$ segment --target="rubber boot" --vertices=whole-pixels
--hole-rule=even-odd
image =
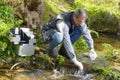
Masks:
[[[70,59],[68,55],[64,46],[65,45],[62,45],[58,53],[68,59]]]
[[[55,50],[50,50],[49,48],[48,53],[48,55],[53,58],[57,58],[58,56],[58,52]]]

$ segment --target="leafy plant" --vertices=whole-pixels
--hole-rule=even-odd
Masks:
[[[116,27],[119,26],[120,16],[120,10],[118,8],[118,4],[119,0],[114,0],[116,1],[111,0],[107,1],[109,0],[100,1],[96,0],[74,0],[73,10],[80,8],[84,8],[88,13],[88,25],[92,28],[99,31],[99,30],[103,30],[111,32],[115,32],[118,31],[118,28],[115,28],[115,25]]]
[[[1,32],[0,37],[0,48],[1,46],[0,53],[0,59],[5,59],[9,56],[10,56],[14,57],[15,55],[15,49],[14,51],[15,47],[15,45],[14,47],[10,41],[9,33],[10,29],[14,27],[16,24],[17,26],[21,24],[23,22],[20,20],[15,20],[14,15],[13,8],[9,6],[6,4],[1,0],[0,3],[0,34]]]
[[[94,30],[90,30],[91,33],[97,35],[95,36],[99,37],[99,33],[98,32]]]
[[[84,52],[89,50],[88,45],[86,42],[86,41],[82,35],[81,37],[74,45],[75,48],[77,52]],[[95,30],[90,30],[91,34],[93,34],[94,33],[98,38],[99,36],[98,32],[94,31]]]
[[[96,71],[98,71],[102,73],[103,75],[108,76],[115,80],[119,80],[120,78],[120,73],[116,71],[114,71],[110,68],[106,67],[108,68],[104,67],[95,66],[93,69]]]
[[[58,58],[59,64],[63,64],[65,62],[65,58],[63,56],[59,56]]]
[[[37,40],[37,46],[40,46],[38,45],[42,46],[44,42],[42,38],[42,36],[40,32],[38,32],[37,36],[36,34]]]
[[[103,52],[103,56],[101,57],[104,57],[110,60],[114,59],[112,58],[119,55],[120,55],[120,50],[119,49],[115,49],[109,44],[106,43],[102,44],[102,45],[104,49]]]
[[[74,45],[75,49],[77,52],[81,52],[88,51],[88,49],[89,49],[87,44],[84,38],[83,37],[82,35],[81,37]]]

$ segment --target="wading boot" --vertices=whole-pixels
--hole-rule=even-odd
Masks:
[[[48,53],[48,55],[53,58],[57,58],[58,56],[58,52],[55,50],[50,50],[49,48]]]
[[[62,45],[59,51],[58,52],[58,53],[68,59],[70,59],[64,46],[65,45]]]

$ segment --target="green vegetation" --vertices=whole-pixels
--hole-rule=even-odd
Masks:
[[[0,1],[0,48],[1,46],[0,51],[0,59],[6,59],[7,56],[13,56],[14,57],[15,56],[15,52],[14,47],[9,40],[10,39],[9,34],[9,30],[15,26],[17,26],[22,23],[22,20],[15,20],[13,10],[13,8],[9,6],[2,1]]]
[[[64,1],[66,0],[58,0],[60,1],[56,0],[52,1],[53,0],[45,0],[46,5],[48,5],[51,10],[56,14],[69,10],[70,6],[67,2]],[[63,6],[63,4],[64,4],[64,5]]]
[[[61,64],[65,63],[65,57],[61,56],[59,56],[58,59],[59,64]]]
[[[104,49],[103,52],[103,54],[101,54],[101,57],[105,58],[109,60],[113,60],[115,57],[120,56],[120,49],[115,49],[109,44],[105,43],[103,44],[102,44]]]
[[[74,11],[74,9],[83,8],[88,12],[88,24],[90,28],[91,26],[91,28],[99,31],[101,30],[109,32],[117,32],[118,28],[120,20],[120,11],[118,7],[118,4],[119,0],[113,0],[115,1],[111,0],[100,0],[102,1],[94,0],[74,0],[73,9]]]
[[[0,53],[0,57],[5,58],[6,55],[11,55],[9,54],[13,53],[13,50],[12,50],[10,45],[9,38],[8,34],[11,27],[12,28],[14,25],[14,18],[13,11],[12,7],[9,6],[5,4],[1,1],[0,2],[0,34],[1,32],[0,37],[0,47],[1,45]]]
[[[77,53],[82,52],[88,51],[89,49],[89,48],[84,38],[83,39],[83,35],[74,45],[75,49]]]
[[[71,6],[64,0],[53,0],[55,1],[51,0],[44,0],[45,4],[45,12],[43,18],[44,21],[46,22],[47,21],[52,17],[57,14],[70,10]]]
[[[74,45],[75,48],[77,53],[81,52],[85,52],[89,50],[89,48],[83,36],[81,36],[81,37]],[[94,31],[95,30],[90,30],[91,34],[95,34],[96,37],[100,37],[99,36],[98,32]]]
[[[100,52],[102,53],[98,56],[102,59],[105,59],[106,61],[110,61],[110,64],[109,65],[105,67],[106,66],[94,66],[93,68],[95,71],[100,73],[99,76],[101,76],[102,79],[100,80],[106,80],[106,78],[109,79],[115,80],[119,80],[120,79],[120,75],[119,71],[113,69],[113,66],[119,66],[120,51],[120,49],[116,49],[109,44],[105,43],[102,44],[103,48],[103,51]]]
[[[37,38],[36,42],[37,40],[37,46],[41,46],[44,42],[43,43],[42,35],[41,34],[37,34],[36,36]]]
[[[66,11],[71,11],[75,10],[79,8],[84,8],[88,13],[88,18],[87,23],[89,28],[90,27],[92,29],[99,31],[104,31],[108,32],[113,33],[117,32],[120,26],[119,24],[120,20],[120,14],[119,5],[118,7],[119,0],[106,0],[102,1],[94,0],[73,0],[72,3],[68,2],[66,1],[68,0],[58,0],[60,1],[56,0],[52,1],[53,0],[45,0],[45,3],[48,8],[49,6],[49,9],[53,11],[54,14],[56,14]],[[47,18],[49,18],[48,16]]]
[[[110,68],[106,67],[108,68],[104,67],[95,66],[94,69],[96,71],[98,71],[102,73],[101,75],[105,75],[106,77],[109,76],[109,78],[115,80],[119,80],[120,78],[120,73],[116,71],[114,71]],[[104,80],[106,80],[105,78]]]

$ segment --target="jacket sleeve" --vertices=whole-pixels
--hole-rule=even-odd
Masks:
[[[85,39],[90,49],[94,49],[94,43],[92,37],[90,33],[90,31],[85,23],[83,23],[80,28],[81,31],[83,36],[84,36]]]
[[[57,27],[59,30],[63,35],[63,40],[64,46],[68,55],[70,59],[72,59],[76,57],[72,43],[70,39],[69,30],[68,26],[63,22],[65,21],[60,21],[57,23]]]
[[[69,29],[67,25],[65,25],[64,30],[64,37],[63,35],[64,44],[66,51],[67,52],[69,57],[71,58],[69,59],[72,59],[76,57],[72,43],[70,37],[69,33]]]

